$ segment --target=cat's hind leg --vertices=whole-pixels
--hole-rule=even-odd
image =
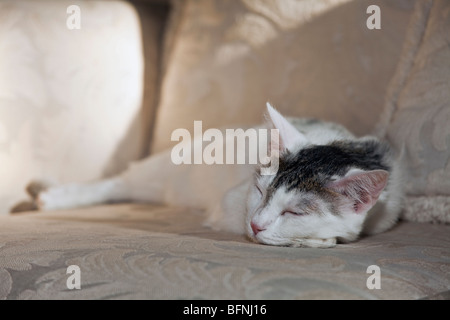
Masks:
[[[127,193],[123,181],[118,177],[87,183],[77,183],[60,185],[60,186],[49,187],[42,190],[36,195],[35,202],[38,208],[42,210],[55,210],[89,206],[99,204],[115,201],[123,201],[127,200]]]
[[[165,170],[162,164],[168,162],[168,154],[162,153],[131,164],[127,170],[120,174],[111,178],[90,182],[63,184],[54,186],[41,182],[31,182],[26,188],[27,193],[31,196],[31,201],[24,201],[14,206],[10,211],[14,213],[33,210],[54,210],[75,208],[113,202],[130,202],[134,201],[138,202],[159,203],[164,202],[164,182],[169,170]]]
[[[67,209],[87,206],[116,201],[123,201],[127,200],[127,192],[124,187],[123,183],[119,177],[102,180],[96,182],[84,183],[76,183],[53,186],[43,182],[37,181],[32,181],[26,188],[27,193],[31,196],[31,201],[22,201],[10,209],[10,213],[17,213],[25,211],[42,210],[50,210]]]

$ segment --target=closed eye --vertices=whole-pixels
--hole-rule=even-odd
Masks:
[[[281,215],[290,214],[298,216],[302,216],[307,214],[304,212],[298,211],[286,210],[282,212]]]

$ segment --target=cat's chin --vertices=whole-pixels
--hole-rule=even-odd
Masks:
[[[318,239],[309,238],[305,239],[299,239],[295,240],[291,246],[294,247],[298,247],[317,248],[330,248],[335,247],[337,242],[336,238]]]
[[[288,239],[268,239],[264,237],[260,236],[254,236],[248,235],[248,238],[255,243],[267,245],[276,246],[306,248],[332,248],[336,246],[337,242],[337,238],[318,239],[312,238]]]

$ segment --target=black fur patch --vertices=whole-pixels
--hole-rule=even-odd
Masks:
[[[294,154],[288,151],[279,158],[279,169],[268,190],[275,190],[284,185],[287,190],[297,189],[301,191],[314,191],[321,192],[325,183],[334,175],[343,176],[352,168],[357,168],[368,171],[380,169],[390,171],[391,153],[389,146],[376,140],[361,140],[357,141],[346,140],[342,141],[336,141],[326,145],[316,145],[305,148]]]

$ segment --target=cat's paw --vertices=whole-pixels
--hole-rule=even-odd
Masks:
[[[78,184],[66,184],[64,185],[58,185],[50,187],[40,192],[36,200],[38,207],[42,210],[57,210],[68,209],[92,204],[92,198],[96,199],[102,196],[102,190],[86,189],[86,186]],[[93,192],[88,192],[90,190]]]
[[[50,187],[50,184],[46,182],[40,181],[31,181],[26,187],[25,189],[32,199],[35,200],[39,198],[40,193],[44,192],[46,190]]]
[[[50,185],[48,183],[40,181],[31,181],[25,188],[25,190],[31,199],[29,200],[22,201],[16,204],[9,210],[11,214],[16,214],[26,212],[35,211],[43,209],[43,204],[40,199],[40,195],[48,189]]]
[[[330,248],[335,247],[337,242],[336,238],[318,239],[311,238],[307,238],[305,239],[301,239],[296,246],[302,247],[315,248]]]
[[[51,190],[51,186],[49,183],[41,181],[32,181],[27,185],[26,190],[39,210],[46,210],[48,206],[45,200],[46,196],[45,196],[48,191]]]
[[[35,211],[40,210],[34,201],[21,201],[12,207],[9,211],[12,214],[17,214],[27,212]]]
[[[53,210],[64,209],[70,207],[73,200],[71,195],[76,194],[74,188],[70,186],[61,186],[49,187],[41,190],[35,199],[36,204],[40,210]]]

